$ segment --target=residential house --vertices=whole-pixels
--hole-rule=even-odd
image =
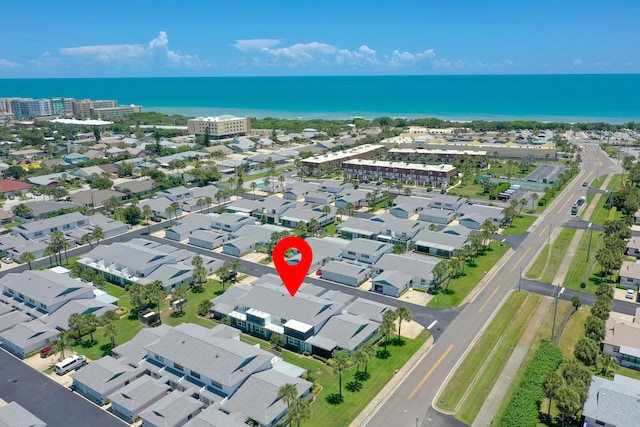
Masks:
[[[344,181],[332,180],[323,180],[320,185],[320,189],[326,192],[336,194],[340,194],[346,191],[354,189],[353,184]]]
[[[211,230],[197,229],[198,230],[191,231],[188,236],[188,243],[191,245],[211,250],[214,250],[220,247],[231,239],[230,235],[224,233],[216,232]]]
[[[442,209],[452,211],[456,211],[467,201],[461,197],[457,196],[453,196],[444,194],[437,194],[430,200],[429,207],[433,209]]]
[[[197,415],[206,406],[201,402],[192,397],[187,393],[182,391],[174,390],[164,397],[140,413],[139,416],[142,420],[142,427],[177,427],[182,426]]]
[[[627,288],[634,289],[639,292],[640,288],[640,264],[635,262],[623,261],[621,266],[619,270],[619,283],[621,287]]]
[[[252,251],[256,250],[260,242],[256,239],[252,237],[248,236],[243,236],[228,241],[222,245],[223,251],[224,254],[229,255],[236,257],[241,257]]]
[[[134,381],[139,377],[143,375],[146,369],[142,366],[136,368],[123,364],[119,362],[111,356],[105,356],[88,364],[88,365],[72,374],[73,382],[76,391],[85,397],[101,406],[104,405],[110,394]]]
[[[412,196],[398,195],[393,202],[393,207],[389,209],[389,213],[397,217],[403,218],[407,219],[427,208],[430,202],[430,199]]]
[[[193,197],[193,190],[187,188],[183,186],[176,187],[161,191],[158,195],[163,196],[167,198],[172,201],[181,201]]]
[[[453,221],[457,216],[456,212],[449,210],[429,208],[423,208],[419,213],[419,220],[436,224],[446,225]]]
[[[596,376],[592,377],[587,397],[582,410],[584,420],[583,427],[633,427],[637,425],[640,418],[640,406],[637,399],[640,394],[640,381],[616,374],[612,380]]]
[[[10,213],[3,209],[0,209],[0,224],[3,225],[11,223],[13,219],[12,215]]]
[[[381,323],[385,312],[389,310],[394,310],[391,306],[363,298],[357,298],[344,308],[344,313],[350,314],[379,323]]]
[[[344,259],[354,260],[368,264],[375,264],[383,254],[393,252],[393,245],[386,243],[364,239],[359,238],[351,241],[342,251],[341,257]]]
[[[129,423],[134,423],[142,411],[168,394],[171,388],[166,384],[159,380],[145,374],[131,382],[127,385],[112,393],[107,397],[111,402],[110,411],[117,416]]]
[[[640,237],[636,236],[632,236],[627,243],[626,248],[627,252],[626,250],[627,255],[632,256],[636,258],[640,258]]]
[[[141,210],[146,204],[150,207],[153,217],[158,218],[168,219],[171,217],[177,217],[181,215],[182,211],[181,206],[174,210],[170,208],[173,202],[165,197],[157,197],[159,198],[146,199],[141,201],[138,206]]]
[[[240,389],[227,400],[223,401],[220,406],[222,410],[228,413],[234,413],[241,412],[258,425],[262,427],[271,427],[284,418],[287,412],[288,404],[278,394],[280,388],[286,384],[292,384],[296,389],[296,398],[303,398],[309,394],[313,384],[308,381],[299,378],[295,378],[271,369],[252,375]]]
[[[176,221],[176,224],[165,230],[165,238],[176,241],[182,241],[189,238],[194,231],[199,230],[211,230],[211,225],[214,219],[212,216],[205,214],[193,213]]]
[[[376,334],[379,328],[379,324],[364,318],[350,314],[341,314],[332,317],[322,328],[317,334],[307,340],[312,346],[312,353],[326,358],[330,358],[334,350],[346,350],[352,353]]]
[[[383,224],[366,219],[360,218],[354,218],[352,217],[337,225],[337,230],[341,237],[345,239],[352,239],[361,238],[374,240],[381,231],[383,227]]]
[[[456,250],[459,250],[466,244],[467,240],[466,236],[459,236],[426,230],[422,230],[414,238],[414,251],[446,258],[451,258]]]
[[[31,214],[30,218],[40,219],[46,217],[53,216],[54,214],[64,210],[70,210],[77,209],[79,205],[69,202],[64,201],[42,200],[44,201],[25,202],[24,205],[31,209]]]
[[[330,261],[322,267],[322,277],[323,279],[339,283],[349,286],[357,287],[366,280],[370,273],[370,269],[365,266],[357,264],[344,262],[345,261]]]
[[[399,244],[408,249],[409,243],[421,230],[425,229],[425,223],[399,218],[389,214],[376,215],[369,220],[379,223],[383,225],[376,237],[376,240],[392,244]]]
[[[332,213],[327,215],[320,210],[316,210],[297,208],[293,207],[286,210],[280,217],[280,221],[283,226],[292,228],[296,228],[298,223],[301,222],[307,225],[311,219],[315,219],[320,227],[325,226],[335,221],[335,215]]]
[[[68,196],[73,203],[93,209],[97,209],[103,206],[105,201],[115,197],[116,200],[121,201],[126,199],[126,194],[116,191],[107,189],[105,190],[91,190],[78,191]]]
[[[367,195],[371,192],[367,191],[358,189],[353,189],[349,190],[346,190],[340,193],[336,199],[334,204],[336,208],[341,208],[345,209],[349,203],[353,204],[355,209],[359,209],[363,206],[367,204]]]
[[[47,236],[57,231],[65,232],[74,228],[90,225],[89,217],[88,217],[78,212],[74,212],[67,214],[58,216],[43,220],[35,221],[29,223],[25,223],[12,228],[12,234],[19,234],[28,239],[34,239],[40,237]]]
[[[429,290],[434,278],[432,271],[434,267],[440,260],[439,258],[411,253],[397,254],[389,253],[383,255],[377,263],[373,266],[374,276],[386,271],[399,272],[410,276],[411,278],[407,286]],[[386,295],[393,295],[395,292],[391,290]],[[402,292],[405,288],[399,289],[398,294]],[[372,291],[377,291],[373,287]]]
[[[57,341],[60,331],[50,327],[39,321],[31,321],[20,323],[10,329],[0,333],[0,339],[2,348],[22,359],[45,346]]]
[[[12,401],[0,407],[0,425],[11,427],[46,427],[47,424],[20,405],[14,401]]]
[[[606,335],[601,346],[603,354],[607,354],[613,356],[617,359],[619,365],[636,369],[640,369],[640,320],[638,317],[638,312],[636,312],[636,318],[631,322],[611,318],[606,321]]]
[[[117,184],[114,185],[114,190],[126,194],[131,194],[140,197],[149,194],[153,191],[154,181],[151,179],[133,179],[128,181]]]
[[[82,154],[77,152],[73,152],[73,153],[66,154],[63,156],[63,160],[68,163],[74,165],[87,162],[90,159],[84,154]]]
[[[214,229],[221,230],[225,232],[234,232],[241,228],[242,226],[247,225],[252,225],[256,223],[255,218],[238,214],[228,213],[224,213],[220,214],[212,214],[213,220],[210,226]]]
[[[310,192],[317,191],[319,187],[318,183],[306,182],[296,182],[288,185],[283,193],[283,199],[288,200],[296,201],[297,200],[303,200],[305,195]]]
[[[462,219],[471,214],[475,214],[474,221],[482,223],[487,220],[491,222],[495,225],[500,226],[504,223],[505,219],[504,212],[504,208],[477,204],[473,204],[463,203],[457,210],[457,212]]]
[[[308,271],[314,271],[320,268],[328,262],[332,260],[339,260],[343,249],[349,242],[342,239],[331,237],[318,238],[314,237],[310,237],[306,239],[306,241],[312,249],[313,258]],[[294,256],[290,259],[293,261],[299,259],[300,255],[299,254]]]
[[[372,282],[371,291],[394,297],[399,297],[405,290],[409,288],[412,282],[412,276],[411,276],[400,271],[388,269],[373,278],[371,284]]]
[[[310,192],[305,195],[304,201],[310,203],[318,204],[323,205],[328,205],[334,202],[335,198],[333,194],[325,192]]]
[[[27,190],[32,189],[33,185],[19,181],[7,179],[0,179],[0,192],[6,195],[13,194],[19,194]]]

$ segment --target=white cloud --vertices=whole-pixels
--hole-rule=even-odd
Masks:
[[[394,50],[390,56],[385,57],[386,61],[388,65],[394,68],[402,67],[408,65],[412,65],[422,61],[426,59],[431,59],[435,58],[436,54],[434,49],[428,49],[428,50],[414,54],[406,51],[402,52],[398,50]]]
[[[247,39],[245,40],[238,40],[233,44],[231,46],[242,51],[261,50],[265,48],[269,48],[277,45],[281,43],[282,39]]]
[[[0,69],[8,69],[15,68],[20,66],[20,64],[18,63],[13,62],[6,59],[0,58]]]
[[[336,58],[336,62],[341,65],[361,66],[374,65],[379,65],[379,59],[378,61],[376,50],[370,48],[366,45],[363,45],[355,51],[350,51],[346,49],[342,49],[337,52]]]
[[[577,58],[573,60],[572,63],[574,66],[578,66],[582,64],[584,62],[581,59]]]
[[[201,60],[197,55],[186,55],[174,50],[169,49],[169,40],[166,32],[160,31],[157,37],[150,41],[146,46],[142,44],[123,44],[101,45],[90,45],[59,49],[60,54],[66,56],[85,58],[92,58],[108,64],[114,63],[121,64],[153,62],[154,59],[171,68],[185,67],[186,68],[207,68],[213,66],[209,61]]]
[[[338,50],[335,46],[314,41],[309,43],[300,43],[287,47],[273,49],[266,47],[261,48],[261,52],[268,55],[275,61],[282,59],[288,60],[292,62],[308,62],[334,53]]]

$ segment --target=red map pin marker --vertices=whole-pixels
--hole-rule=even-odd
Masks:
[[[302,238],[292,236],[283,239],[277,243],[273,251],[272,258],[277,271],[286,288],[292,297],[296,294],[309,270],[312,260],[312,250],[308,243]],[[289,264],[285,259],[285,252],[290,249],[295,249],[299,251],[301,258],[299,262],[295,265]]]

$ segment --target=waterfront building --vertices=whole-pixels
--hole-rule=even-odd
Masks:
[[[313,175],[323,175],[341,167],[343,162],[355,159],[373,159],[384,149],[383,145],[366,144],[342,151],[328,153],[301,160],[308,174]]]
[[[446,187],[450,182],[452,177],[457,176],[457,170],[454,166],[445,164],[437,165],[428,165],[400,162],[394,162],[363,159],[356,159],[342,162],[343,175],[347,178],[360,179],[389,180],[399,180],[406,183],[411,183],[421,185],[441,186]]]
[[[239,136],[248,136],[251,132],[251,121],[249,117],[241,118],[228,115],[213,117],[198,117],[187,121],[188,134],[202,135],[207,134],[213,139],[220,139],[231,138]]]

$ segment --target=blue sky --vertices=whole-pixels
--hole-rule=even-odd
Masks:
[[[636,0],[486,1],[344,1],[325,0],[321,2],[279,0],[215,1],[115,0],[109,1],[48,1],[23,0],[3,2],[3,36],[0,40],[0,78],[35,77],[258,76],[285,75],[476,74],[603,73],[640,73],[640,28],[635,20],[640,14],[640,2]]]

